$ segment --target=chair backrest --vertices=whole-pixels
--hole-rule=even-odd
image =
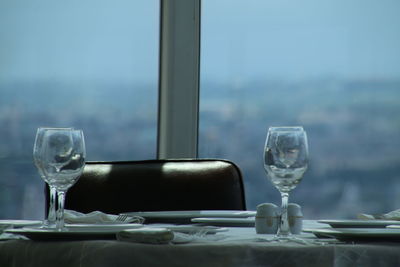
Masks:
[[[114,214],[133,211],[202,210],[246,210],[242,175],[240,169],[233,163],[227,160],[211,159],[180,159],[178,160],[157,160],[114,162],[87,162],[83,174],[74,186],[70,188],[66,196],[65,208],[87,213],[96,210]]]

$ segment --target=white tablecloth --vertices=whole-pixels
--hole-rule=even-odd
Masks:
[[[380,243],[309,245],[294,243],[273,243],[260,241],[260,239],[272,237],[264,235],[256,235],[254,228],[244,228],[232,227],[227,232],[219,233],[227,238],[217,241],[209,241],[184,244],[169,244],[159,245],[143,244],[110,240],[69,241],[43,241],[19,240],[0,241],[0,266],[54,266],[58,267],[69,266],[99,267],[140,266],[227,266],[231,267],[238,266],[277,266],[281,267],[288,266],[330,266],[334,267],[349,266],[400,266],[400,247],[398,243]],[[310,237],[309,233],[303,237]]]

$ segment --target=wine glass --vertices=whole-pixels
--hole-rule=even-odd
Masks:
[[[83,132],[80,130],[70,129],[69,131],[63,130],[49,130],[45,132],[44,167],[45,165],[44,172],[49,178],[49,183],[56,188],[58,196],[58,206],[56,220],[56,229],[59,231],[63,231],[67,229],[64,226],[64,210],[65,196],[67,191],[78,179],[82,173],[85,165],[86,152]]]
[[[44,138],[45,132],[51,129],[54,130],[69,130],[72,128],[57,128],[43,127],[39,127],[37,130],[34,144],[33,149],[33,155],[34,163],[38,170],[40,177],[49,185],[50,191],[50,196],[49,203],[48,212],[47,216],[43,222],[42,227],[46,228],[48,227],[50,228],[55,227],[56,219],[56,202],[57,194],[55,186],[50,183],[48,178],[45,173],[44,169],[43,160]]]
[[[291,239],[291,235],[288,222],[287,209],[288,204],[289,192],[296,187],[301,180],[308,166],[308,152],[307,135],[303,128],[303,127],[298,126],[296,127],[270,127],[267,134],[264,152],[264,167],[272,184],[278,189],[281,194],[282,202],[280,221],[279,227],[275,239],[278,240],[287,240]]]

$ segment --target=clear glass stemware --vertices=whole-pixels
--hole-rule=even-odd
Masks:
[[[65,196],[67,191],[78,179],[82,173],[85,165],[86,152],[83,132],[80,130],[71,129],[68,131],[62,131],[50,130],[45,133],[45,137],[46,145],[44,150],[45,166],[44,170],[49,179],[49,183],[56,188],[58,196],[58,206],[56,220],[56,229],[60,231],[67,230],[64,226],[64,210]]]
[[[43,160],[44,152],[44,144],[45,144],[44,140],[45,132],[49,130],[65,130],[69,131],[72,128],[61,128],[43,127],[39,127],[37,130],[34,144],[33,149],[33,155],[34,163],[38,170],[40,176],[49,186],[50,195],[48,211],[47,217],[44,219],[42,227],[47,228],[54,228],[56,224],[56,204],[57,194],[55,186],[50,183],[49,182],[48,176],[46,176],[44,169],[45,168]]]
[[[264,167],[271,182],[277,188],[281,194],[282,202],[279,228],[275,238],[277,240],[287,240],[291,239],[291,235],[288,220],[287,212],[289,192],[294,189],[301,180],[308,166],[308,146],[306,133],[302,127],[298,126],[294,127],[270,127],[268,131],[264,151]]]

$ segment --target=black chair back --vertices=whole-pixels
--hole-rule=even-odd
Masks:
[[[178,159],[176,160],[157,160],[110,162],[87,162],[83,174],[74,186],[69,189],[66,196],[65,208],[86,213],[97,210],[107,213],[116,214],[124,212],[141,211],[205,210],[246,210],[242,175],[240,169],[231,161],[215,159]],[[48,189],[46,194],[48,202]]]

